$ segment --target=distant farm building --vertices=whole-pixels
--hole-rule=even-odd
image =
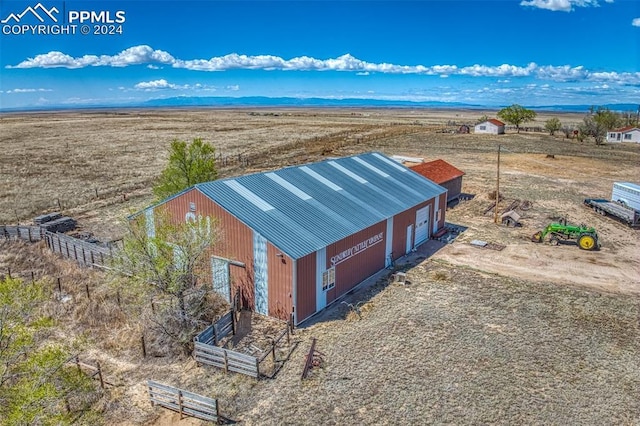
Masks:
[[[459,198],[462,190],[462,180],[465,173],[443,160],[434,160],[436,161],[424,162],[409,167],[416,172],[437,184],[447,189],[448,193],[447,198],[447,202],[455,200]]]
[[[139,217],[145,216],[148,234],[155,233],[154,213],[164,211],[175,221],[215,221],[223,238],[211,251],[211,268],[202,278],[226,299],[238,289],[245,303],[259,313],[284,319],[292,315],[296,324],[312,316],[371,276],[423,243],[444,226],[446,205],[446,189],[438,185],[379,153],[369,153],[199,184],[142,211]],[[233,265],[244,264],[244,269]]]
[[[505,123],[502,122],[496,119],[490,119],[477,124],[476,124],[474,128],[474,133],[487,134],[505,134]]]
[[[640,143],[640,128],[632,126],[626,127],[608,132],[606,140],[608,142],[631,142]]]

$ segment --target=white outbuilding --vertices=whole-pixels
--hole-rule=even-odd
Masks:
[[[607,136],[606,141],[611,143],[616,142],[631,142],[640,143],[640,128],[632,126],[622,128],[618,129],[607,132]]]
[[[490,119],[477,124],[476,123],[474,130],[475,133],[486,134],[505,134],[505,123],[502,122],[496,119]]]

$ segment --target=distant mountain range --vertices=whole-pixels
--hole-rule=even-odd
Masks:
[[[220,106],[253,106],[257,107],[261,106],[340,107],[392,107],[470,109],[501,109],[503,106],[488,106],[455,102],[423,101],[389,100],[350,98],[337,99],[333,98],[304,98],[282,97],[258,97],[175,97],[149,100],[143,104],[150,107],[191,106]],[[527,108],[537,110],[571,112],[587,112],[593,105],[548,105],[546,106],[527,106]],[[638,104],[607,104],[602,106],[615,111],[637,111]]]
[[[97,109],[142,108],[162,108],[219,107],[323,107],[396,108],[430,108],[453,109],[479,109],[498,110],[503,106],[491,106],[453,102],[391,100],[348,98],[341,99],[325,98],[265,97],[260,96],[250,97],[193,97],[181,96],[175,97],[154,99],[143,102],[102,105],[98,104],[77,106],[59,105],[44,107],[6,108],[0,110],[6,112],[58,110]],[[577,112],[587,112],[593,105],[548,105],[546,106],[524,106],[527,108],[539,111]],[[638,111],[638,104],[607,104],[602,106],[615,111]]]

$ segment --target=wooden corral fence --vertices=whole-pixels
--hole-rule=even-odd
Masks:
[[[102,369],[100,363],[96,361],[96,365],[94,366],[80,361],[79,356],[77,355],[70,358],[65,362],[68,364],[75,364],[79,372],[83,373],[84,372],[89,378],[99,380],[100,385],[103,390],[107,385],[114,386],[114,384],[109,382],[104,379]]]
[[[519,130],[521,131],[519,132],[527,132],[548,133],[548,130],[544,129],[544,127],[538,126],[520,126]],[[508,125],[504,127],[506,131],[516,131],[518,130],[516,126],[512,125]]]
[[[232,310],[225,314],[220,319],[200,333],[194,338],[195,342],[199,342],[208,345],[217,345],[220,340],[228,336],[230,333],[235,335],[236,320],[234,311]]]
[[[148,385],[149,398],[153,406],[158,405],[180,413],[181,420],[184,415],[218,423],[222,421],[219,412],[218,400],[200,395],[170,386],[149,380]]]
[[[76,261],[79,265],[84,266],[91,267],[95,265],[105,265],[111,257],[113,249],[84,241],[64,234],[57,233],[53,233],[46,231],[44,234],[44,238],[50,250],[61,255],[66,258]]]
[[[10,226],[2,225],[0,228],[0,235],[6,239],[18,239],[31,242],[35,242],[44,239],[45,231],[38,226]]]
[[[48,248],[55,253],[59,253],[64,257],[76,261],[79,265],[84,266],[91,267],[95,265],[105,265],[113,254],[114,249],[110,246],[104,246],[92,243],[60,233],[55,233],[45,230],[39,226],[12,226],[0,225],[0,237],[7,239],[18,239],[30,242],[46,241]]]
[[[195,360],[199,363],[213,366],[224,369],[226,373],[230,371],[247,375],[259,379],[259,360],[253,356],[214,346],[199,342],[195,342],[194,353]]]
[[[288,322],[287,327],[276,338],[272,340],[270,348],[259,357],[238,352],[218,346],[220,341],[231,334],[236,335],[236,310],[231,310],[210,326],[197,335],[194,339],[194,357],[197,363],[214,366],[225,370],[243,374],[259,379],[261,377],[274,377],[289,357],[295,346],[291,346],[291,332],[292,328]],[[286,357],[277,357],[284,352]],[[283,348],[286,341],[287,349]]]

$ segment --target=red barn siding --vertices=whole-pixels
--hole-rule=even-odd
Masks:
[[[393,223],[393,235],[392,254],[394,260],[406,255],[406,235],[408,225],[413,225],[412,244],[415,237],[416,211],[429,205],[429,236],[431,233],[431,227],[433,226],[434,216],[434,199],[422,203],[406,211],[394,216]],[[439,202],[440,202],[443,210],[445,208],[442,200],[445,199],[444,193]]]
[[[313,314],[316,310],[316,253],[314,252],[296,261],[296,272],[297,276],[296,295],[296,309],[295,313],[296,323],[299,323]]]
[[[285,255],[277,248],[270,243],[267,243],[268,275],[268,311],[269,315],[287,321],[292,310],[292,301],[293,263],[292,259]],[[283,256],[276,256],[281,253]]]
[[[219,233],[219,241],[210,253],[244,263],[247,269],[231,266],[232,291],[240,289],[244,305],[253,308],[254,304],[253,263],[253,233],[251,229],[199,191],[194,188],[158,206],[161,210],[166,210],[175,221],[185,221],[185,216],[190,210],[190,204],[195,203],[195,216],[212,217],[212,227],[215,225]],[[209,267],[203,274],[203,279],[209,286],[211,283],[211,271]]]
[[[346,250],[350,249],[375,236],[383,234],[382,238],[367,248],[359,251],[347,259],[337,263],[335,275],[336,283],[335,287],[327,292],[327,304],[346,293],[362,281],[385,267],[386,220],[367,228],[328,246],[326,250],[326,270],[332,266],[331,258],[341,253]]]
[[[448,190],[447,202],[453,200],[459,197],[462,189],[462,177],[460,177],[441,183],[440,185]]]

